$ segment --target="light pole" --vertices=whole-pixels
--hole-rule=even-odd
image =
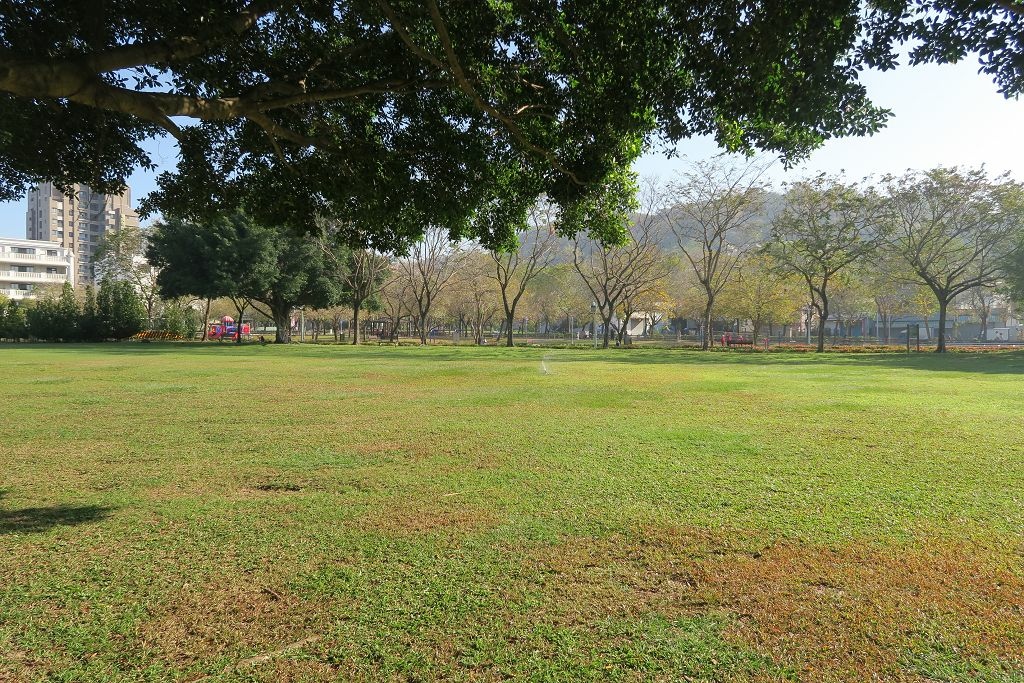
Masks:
[[[592,302],[591,306],[592,320],[593,346],[595,349],[598,347],[597,338],[597,311],[598,307],[596,302]]]
[[[304,342],[305,338],[304,310],[304,307],[300,307],[300,343]]]

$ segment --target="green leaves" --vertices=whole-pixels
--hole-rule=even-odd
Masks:
[[[328,307],[340,302],[342,295],[342,280],[336,271],[343,253],[326,254],[326,247],[307,235],[297,234],[286,229],[267,227],[242,214],[234,214],[199,225],[173,220],[156,225],[150,237],[147,258],[160,271],[156,281],[162,295],[169,298],[190,295],[206,298],[231,297],[260,305],[264,314],[276,321],[278,330],[277,341],[288,341],[290,324],[288,318],[292,309],[299,306]]]
[[[917,38],[911,61],[950,61],[975,51],[1007,96],[1021,91],[1021,12],[971,0],[891,0],[866,7],[850,0],[802,1],[600,0],[481,0],[421,4],[412,0],[315,0],[289,5],[239,0],[160,4],[123,0],[105,14],[86,4],[44,0],[12,7],[0,16],[0,199],[16,198],[31,181],[85,182],[99,191],[115,190],[134,167],[153,165],[140,143],[158,134],[171,134],[179,145],[178,168],[164,172],[143,210],[199,223],[241,208],[263,223],[312,233],[319,215],[376,226],[360,246],[395,252],[421,236],[426,225],[443,225],[454,238],[476,237],[489,247],[506,244],[525,210],[542,193],[558,202],[569,216],[584,214],[653,140],[672,142],[706,133],[732,151],[766,150],[790,165],[831,137],[870,134],[882,127],[890,113],[871,104],[858,76],[866,67],[891,68],[895,44]],[[566,223],[564,229],[594,231],[605,241],[615,241],[619,227]]]

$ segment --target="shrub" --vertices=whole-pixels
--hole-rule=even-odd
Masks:
[[[104,339],[126,339],[142,331],[146,324],[146,309],[141,299],[129,282],[104,280],[100,286],[97,298],[97,315],[99,336]]]
[[[160,317],[153,326],[153,330],[165,334],[165,338],[182,339],[192,339],[199,326],[199,315],[192,307],[180,305],[176,302],[169,302]]]
[[[26,333],[29,338],[46,341],[57,340],[61,335],[57,325],[58,317],[56,301],[49,296],[37,300],[26,309]]]
[[[26,310],[24,306],[13,300],[0,299],[0,339],[17,340],[23,339],[28,337],[28,328],[25,314]]]
[[[82,340],[89,341],[99,341],[103,339],[100,334],[97,302],[95,289],[89,284],[85,290],[85,295],[79,323],[79,335]]]

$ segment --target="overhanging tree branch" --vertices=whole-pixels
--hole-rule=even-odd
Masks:
[[[532,142],[513,119],[485,100],[467,76],[454,50],[446,24],[435,0],[427,0],[430,15],[445,53],[449,68],[457,84],[479,109],[501,123],[516,141],[532,152],[541,156],[555,169],[563,173],[578,185],[584,184],[573,171],[565,167],[553,152]]]

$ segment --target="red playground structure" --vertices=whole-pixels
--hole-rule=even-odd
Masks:
[[[211,323],[209,327],[208,336],[211,339],[221,340],[228,339],[236,339],[238,334],[238,326],[231,316],[223,316],[219,322]],[[244,338],[250,336],[251,331],[249,323],[242,322],[241,325],[241,334]]]

